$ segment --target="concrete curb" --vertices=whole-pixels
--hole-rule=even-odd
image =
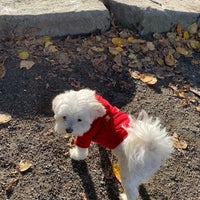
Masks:
[[[0,0],[0,37],[6,36],[7,32],[12,31],[16,29],[21,32],[24,32],[25,29],[32,27],[40,29],[38,35],[60,36],[71,35],[86,34],[97,31],[105,31],[109,29],[110,25],[110,17],[109,12],[103,4],[103,3],[97,0],[90,1],[90,0],[81,1],[77,0],[60,0],[59,3],[55,0],[48,0],[50,1],[42,0],[24,0],[23,2],[19,2],[13,3],[17,0],[9,0],[5,2],[4,0]]]
[[[39,29],[38,35],[48,35],[53,37],[58,36],[88,34],[97,31],[107,31],[110,27],[110,16],[109,11],[110,11],[118,23],[123,26],[137,31],[139,34],[144,35],[155,32],[168,32],[175,24],[181,24],[186,27],[196,22],[200,27],[200,0],[194,0],[190,1],[186,0],[179,1],[163,0],[148,0],[144,1],[138,0],[78,0],[52,0],[47,1],[47,0],[0,0],[0,37],[6,36],[8,32],[17,30],[23,33],[26,28],[35,28]]]
[[[151,33],[156,32],[160,33],[169,31],[175,24],[181,24],[184,28],[196,22],[200,27],[200,1],[198,0],[189,1],[187,0],[178,1],[164,0],[150,0],[146,1],[136,0],[103,0],[103,1],[113,15],[114,19],[121,25],[131,29],[135,30],[142,35],[145,35]]]

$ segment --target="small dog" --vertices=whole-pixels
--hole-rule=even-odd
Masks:
[[[121,178],[125,193],[120,195],[121,199],[125,200],[135,200],[139,194],[137,188],[143,181],[148,180],[153,173],[160,167],[162,160],[168,158],[173,149],[171,139],[167,134],[166,129],[161,127],[159,119],[153,119],[147,115],[146,111],[141,111],[137,119],[133,118],[112,105],[102,97],[91,90],[87,89],[81,89],[83,90],[76,91],[70,90],[58,95],[53,99],[52,108],[54,112],[55,124],[55,131],[60,134],[67,134],[76,136],[75,143],[76,146],[70,150],[70,158],[77,160],[82,160],[86,158],[88,154],[88,148],[90,145],[91,141],[98,143],[107,148],[111,149],[113,153],[117,156],[120,168]]]

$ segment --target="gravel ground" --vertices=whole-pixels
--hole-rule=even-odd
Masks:
[[[53,130],[54,123],[51,102],[53,97],[67,89],[78,89],[87,87],[94,89],[106,98],[114,105],[127,112],[136,116],[141,109],[145,109],[149,114],[159,117],[171,136],[176,132],[180,138],[188,144],[186,149],[175,150],[170,159],[167,160],[149,182],[140,186],[140,199],[147,200],[151,199],[174,200],[198,200],[200,196],[200,136],[199,113],[197,109],[199,102],[198,88],[200,87],[200,58],[199,51],[195,50],[190,56],[180,56],[176,58],[176,67],[170,67],[165,64],[161,66],[155,63],[155,55],[158,56],[165,51],[166,47],[173,48],[171,43],[162,44],[156,39],[150,40],[157,46],[155,50],[144,50],[145,39],[143,44],[139,43],[126,45],[120,53],[121,60],[117,57],[109,53],[107,49],[112,45],[111,39],[127,31],[114,28],[101,35],[84,37],[57,39],[52,41],[51,48],[45,49],[44,44],[31,35],[26,33],[22,36],[17,34],[11,34],[8,39],[2,40],[0,44],[1,59],[5,69],[5,75],[0,81],[0,111],[9,113],[13,119],[5,124],[0,124],[0,199],[19,200],[90,200],[105,199],[117,200],[119,193],[124,190],[112,172],[112,164],[116,162],[116,158],[107,150],[95,144],[91,145],[89,157],[83,162],[72,161],[69,157],[69,149],[73,144],[73,139],[65,136],[59,137]],[[138,79],[134,79],[130,74],[130,70],[142,73],[156,74],[158,80],[157,84],[149,85]],[[31,69],[20,68],[22,59],[19,58],[19,50],[25,50],[29,52],[28,60],[32,60],[35,64]],[[20,160],[30,160],[33,166],[24,172],[19,172],[19,164]],[[180,93],[187,85],[195,89],[195,93],[185,89],[184,97],[180,97]],[[129,55],[130,49],[137,57],[134,64]],[[175,96],[172,85],[180,89]],[[158,77],[157,71],[162,72]],[[93,46],[102,48],[96,49]],[[128,35],[133,33],[128,31]]]

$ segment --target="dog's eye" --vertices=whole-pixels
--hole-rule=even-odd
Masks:
[[[80,122],[83,120],[79,118],[77,121]]]
[[[63,116],[64,121],[66,118],[66,116]]]

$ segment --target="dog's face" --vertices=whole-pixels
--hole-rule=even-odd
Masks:
[[[82,89],[84,90],[76,91],[70,90],[55,97],[52,103],[52,107],[55,115],[54,114],[55,122],[55,131],[60,134],[62,134],[66,133],[78,136],[81,136],[90,129],[91,125],[95,119],[104,115],[106,111],[104,107],[96,100],[94,91],[86,89]]]

